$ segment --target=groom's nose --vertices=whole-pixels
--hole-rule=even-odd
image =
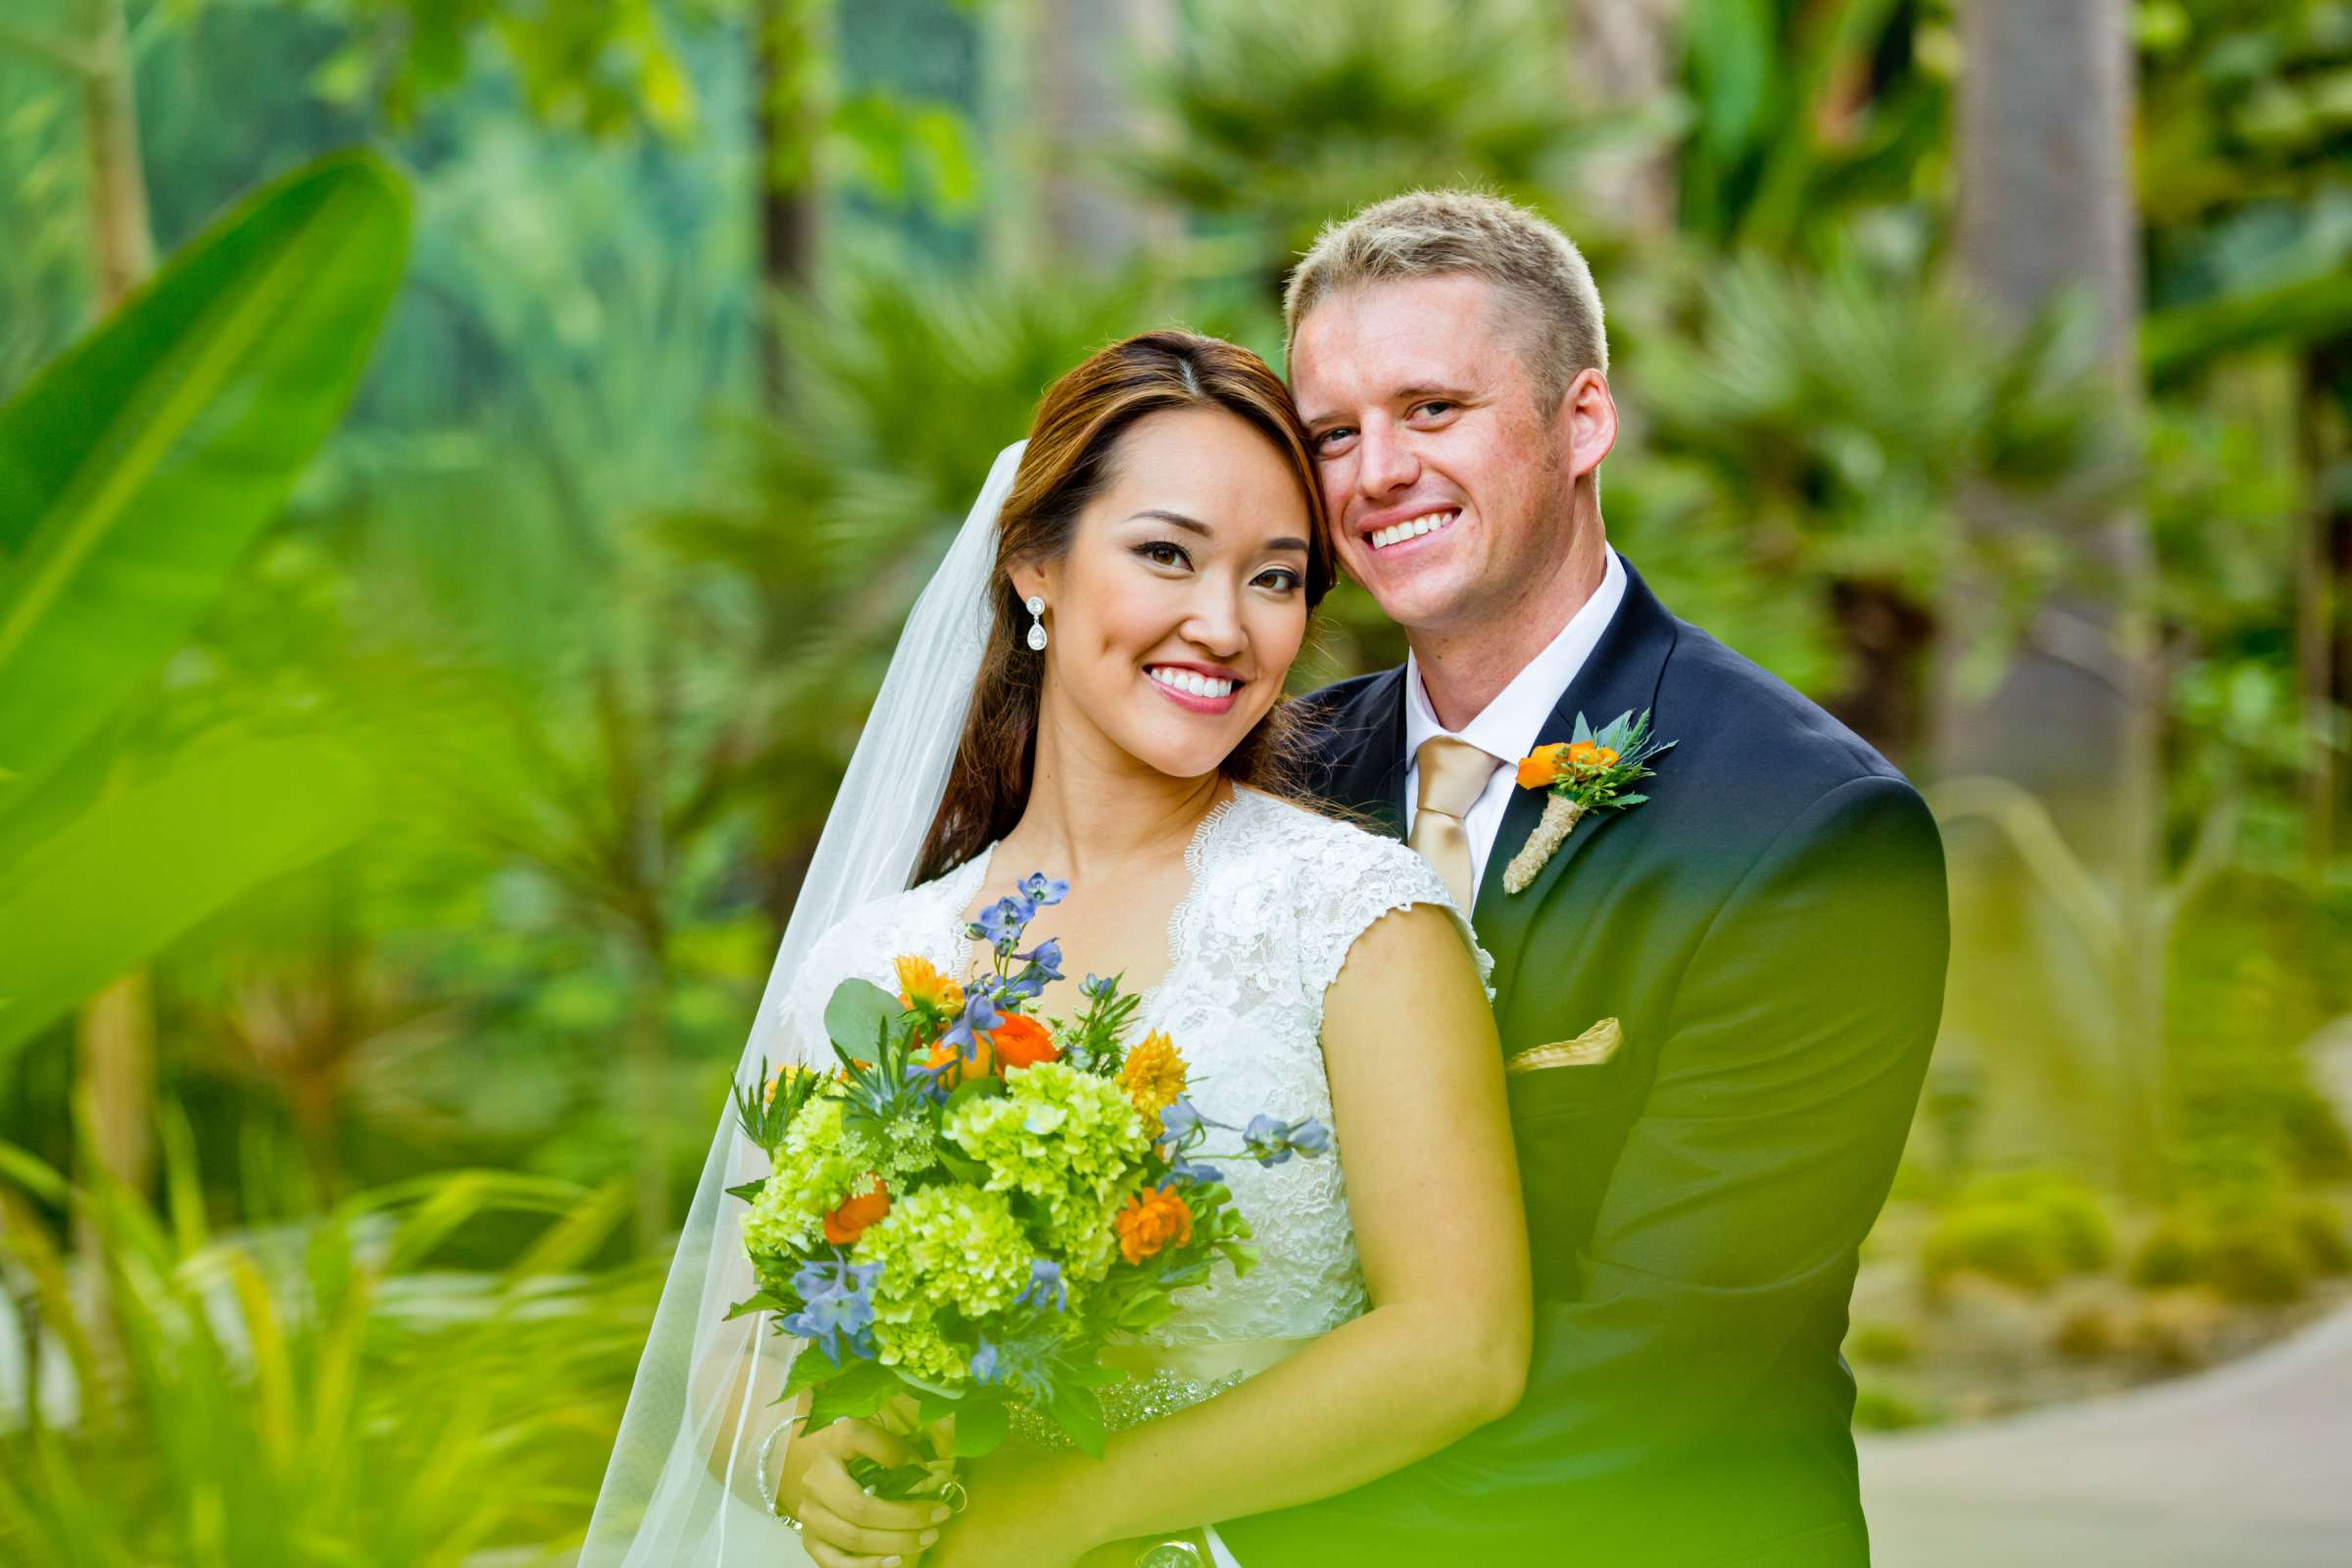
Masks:
[[[1358,435],[1356,483],[1363,496],[1377,500],[1413,485],[1419,477],[1419,464],[1406,439],[1407,433],[1386,418],[1367,422]]]

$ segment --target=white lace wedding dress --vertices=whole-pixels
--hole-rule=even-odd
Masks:
[[[1358,936],[1387,912],[1420,904],[1442,906],[1456,919],[1486,983],[1493,967],[1439,875],[1401,844],[1246,788],[1212,808],[1186,851],[1192,889],[1168,920],[1169,972],[1143,996],[1128,1038],[1164,1030],[1189,1062],[1188,1096],[1206,1118],[1240,1128],[1259,1113],[1333,1122],[1321,1045],[1323,998]],[[1366,1296],[1346,1198],[1338,1130],[1330,1155],[1263,1167],[1246,1158],[1216,1161],[1254,1231],[1259,1262],[1245,1279],[1220,1260],[1206,1287],[1184,1293],[1178,1313],[1149,1333],[1131,1361],[1136,1382],[1104,1400],[1113,1426],[1163,1414],[1227,1388],[1366,1309]],[[898,955],[919,955],[947,973],[962,973],[971,948],[961,923],[984,888],[1010,892],[1019,876],[1055,867],[996,866],[994,846],[944,876],[861,906],[817,939],[786,998],[786,1038],[808,1062],[829,1063],[821,1012],[836,984],[854,975],[896,989],[889,965]],[[1053,935],[1043,920],[1031,932]]]

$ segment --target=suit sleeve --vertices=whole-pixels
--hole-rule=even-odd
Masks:
[[[1924,802],[1900,779],[1870,776],[1833,788],[1780,832],[1719,906],[1679,985],[1651,1085],[1603,1195],[1572,1295],[1537,1302],[1536,1348],[1519,1409],[1400,1476],[1332,1500],[1358,1527],[1399,1508],[1503,1530],[1541,1520],[1574,1536],[1580,1498],[1619,1498],[1705,1457],[1826,1428],[1842,1441],[1848,1408],[1831,1412],[1818,1369],[1834,1366],[1859,1247],[1890,1188],[1939,1016],[1949,936],[1940,841]]]

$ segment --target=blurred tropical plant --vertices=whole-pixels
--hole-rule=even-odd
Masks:
[[[294,731],[223,733],[161,760],[125,756],[123,720],[150,701],[158,668],[221,593],[351,395],[401,274],[409,213],[399,178],[371,155],[345,155],[312,166],[263,192],[187,248],[141,296],[50,368],[0,414],[0,924],[13,934],[0,953],[0,1057],[80,999],[243,891],[350,841],[372,809],[365,764],[324,722]]]
[[[1334,7],[1263,5],[1252,0],[1213,0],[1195,9],[1184,50],[1143,77],[1163,128],[1128,149],[1062,149],[1072,159],[1111,158],[1152,197],[1206,218],[1211,240],[1191,267],[1209,276],[1240,278],[1259,303],[1277,296],[1281,277],[1325,221],[1413,185],[1479,184],[1548,209],[1576,151],[1616,128],[1604,116],[1580,117],[1561,89],[1559,6],[1513,0],[1468,8],[1437,8],[1392,0]]]
[[[500,1172],[459,1170],[362,1193],[323,1213],[311,1210],[301,1183],[249,1147],[237,1206],[255,1225],[215,1230],[185,1119],[165,1116],[165,1200],[160,1207],[104,1179],[78,1186],[22,1150],[0,1144],[0,1300],[33,1352],[0,1409],[0,1557],[81,1568],[142,1561],[241,1568],[274,1564],[458,1565],[486,1547],[576,1539],[601,1475],[611,1429],[649,1323],[652,1283],[642,1268],[584,1273],[629,1206],[622,1184],[596,1190]],[[100,1244],[76,1258],[61,1252],[52,1221],[71,1212]],[[83,1280],[102,1271],[105,1322],[93,1322]],[[503,1260],[487,1272],[450,1266],[486,1250]]]
[[[1660,578],[1721,617],[1725,633],[1740,644],[1760,606],[1810,606],[1804,644],[1764,638],[1780,672],[1821,698],[1892,758],[1915,757],[1924,727],[1928,645],[1954,572],[1969,565],[2001,584],[2018,617],[2074,563],[2064,536],[2040,530],[1994,539],[1970,536],[1955,520],[1963,496],[1980,485],[2078,506],[2120,491],[2130,478],[2129,450],[2079,318],[2059,311],[2020,335],[1996,330],[1952,291],[1848,261],[1811,275],[1750,253],[1705,270],[1689,289],[1684,316],[1632,341],[1622,381],[1647,434],[1640,462],[1682,465],[1706,478],[1704,513],[1656,529],[1640,507],[1623,544],[1637,554],[1649,537]],[[1700,552],[1695,573],[1677,563],[1691,529],[1711,526],[1738,536],[1735,560]],[[1995,642],[1973,652],[1994,668],[2005,651]],[[1714,603],[1735,582],[1745,606]]]

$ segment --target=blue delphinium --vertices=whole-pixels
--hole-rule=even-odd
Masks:
[[[1006,897],[990,906],[969,928],[973,936],[989,943],[1002,955],[1009,955],[1016,946],[1023,931],[1035,914],[1036,905],[1026,898]]]
[[[1069,881],[1050,878],[1039,870],[1015,884],[1020,895],[1038,906],[1048,906],[1060,903],[1066,896],[1070,886]]]
[[[992,1032],[1003,1026],[1004,1019],[994,1003],[996,988],[984,990],[976,986],[966,994],[965,1007],[956,1023],[942,1037],[943,1043],[956,1047],[960,1060],[970,1060],[976,1057],[978,1050],[977,1034]]]
[[[998,1378],[999,1352],[997,1347],[984,1337],[980,1337],[968,1363],[970,1375],[975,1382],[984,1386],[994,1383]]]
[[[1029,953],[1012,955],[1015,960],[1030,964],[1043,980],[1057,982],[1064,978],[1060,970],[1061,949],[1057,939],[1048,939]]]
[[[1041,1258],[1032,1261],[1029,1282],[1015,1298],[1016,1304],[1034,1305],[1043,1310],[1062,1311],[1067,1308],[1067,1288],[1058,1262]]]
[[[869,1292],[881,1272],[881,1264],[810,1261],[795,1274],[792,1288],[804,1298],[804,1310],[784,1316],[780,1323],[787,1332],[818,1344],[829,1360],[841,1363],[844,1339],[852,1355],[872,1356],[875,1352],[871,1332],[875,1308]]]
[[[1106,979],[1089,971],[1081,983],[1081,994],[1091,1000],[1099,999],[1113,992],[1117,984],[1116,978]]]
[[[1267,1113],[1253,1117],[1245,1133],[1247,1152],[1262,1165],[1269,1167],[1284,1163],[1295,1153],[1312,1156],[1321,1154],[1329,1149],[1329,1132],[1312,1117],[1289,1124]]]

